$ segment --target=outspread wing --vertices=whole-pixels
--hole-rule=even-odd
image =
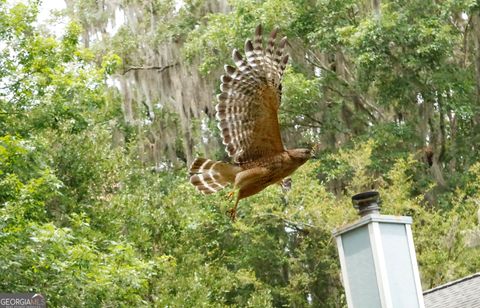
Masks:
[[[284,147],[281,138],[278,120],[278,112],[281,96],[281,79],[288,60],[288,55],[283,54],[286,43],[286,36],[276,44],[277,28],[272,33],[264,50],[263,44],[262,29],[260,25],[256,28],[254,41],[247,40],[245,44],[245,60],[237,50],[232,51],[236,67],[225,66],[226,74],[221,77],[221,93],[218,97],[219,102],[216,108],[216,116],[219,121],[219,126],[228,155],[233,158],[235,163],[241,164],[280,153],[284,151]]]

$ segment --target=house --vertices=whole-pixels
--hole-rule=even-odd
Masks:
[[[451,282],[450,282],[423,292],[424,298],[425,308],[473,308],[480,307],[480,272]]]

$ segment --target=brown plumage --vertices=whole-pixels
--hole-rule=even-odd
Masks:
[[[277,29],[272,32],[265,49],[263,45],[262,29],[260,25],[256,28],[254,41],[247,40],[245,44],[245,60],[237,50],[232,51],[236,67],[225,66],[226,75],[221,76],[221,94],[217,96],[219,102],[216,108],[216,117],[219,122],[218,126],[221,131],[223,141],[227,154],[233,158],[234,164],[214,161],[202,158],[197,158],[190,167],[190,182],[198,188],[202,193],[209,194],[220,190],[229,184],[233,184],[234,190],[238,190],[237,198],[234,207],[229,211],[231,218],[235,220],[236,210],[239,200],[255,194],[272,184],[280,182],[310,158],[310,149],[296,149],[286,150],[282,142],[278,120],[278,111],[281,99],[281,81],[289,56],[283,53],[286,42],[286,37],[282,38],[277,45],[276,41]]]

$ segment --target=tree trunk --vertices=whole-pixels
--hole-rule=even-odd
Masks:
[[[378,20],[381,18],[381,1],[379,0],[372,0],[372,7],[375,18]]]
[[[474,116],[474,122],[476,129],[480,131],[480,100],[480,11],[475,11],[477,12],[473,12],[472,21],[473,28],[472,34],[474,42],[475,50],[474,58],[476,77],[476,107],[477,109],[476,116]]]
[[[476,100],[477,98],[477,104],[480,105],[480,13],[476,11],[472,17],[473,30],[472,32],[475,48],[475,61],[476,83],[477,95]]]

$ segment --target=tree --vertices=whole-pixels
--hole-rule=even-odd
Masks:
[[[179,8],[174,1],[95,2],[80,0],[68,2],[69,25],[60,39],[36,26],[37,4],[0,4],[0,286],[6,292],[25,290],[45,293],[49,305],[97,306],[262,307],[346,307],[332,230],[357,218],[349,196],[372,187],[382,193],[384,214],[413,215],[413,231],[424,289],[479,271],[478,248],[472,244],[472,235],[478,228],[479,171],[477,79],[477,6],[467,1],[402,1],[261,1],[239,0],[230,2],[186,1]],[[205,151],[224,159],[213,117],[214,96],[222,64],[229,63],[230,49],[239,48],[260,21],[268,31],[277,24],[288,37],[292,60],[285,75],[280,118],[286,145],[316,145],[318,156],[295,173],[289,192],[272,187],[240,204],[238,220],[233,224],[224,213],[229,207],[225,192],[215,196],[200,196],[187,181],[186,164],[196,153]],[[116,33],[107,29],[112,13],[120,8],[126,20]]]

